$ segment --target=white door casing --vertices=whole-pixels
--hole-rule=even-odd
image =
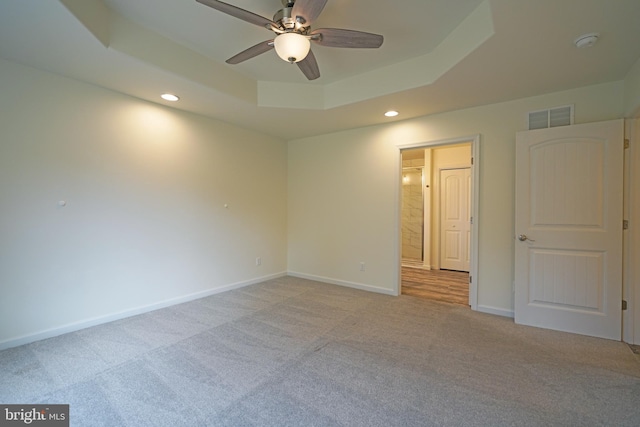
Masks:
[[[472,310],[480,310],[478,303],[478,289],[482,281],[478,268],[479,248],[478,228],[476,225],[481,222],[479,197],[481,182],[481,135],[474,135],[442,140],[438,140],[397,145],[397,171],[398,181],[396,199],[396,221],[398,237],[394,246],[394,255],[397,261],[395,288],[395,295],[400,295],[401,289],[401,237],[400,233],[401,227],[401,207],[400,200],[402,169],[401,156],[401,150],[420,148],[434,148],[449,145],[455,145],[470,142],[472,154],[471,165],[472,184],[470,194],[471,201],[470,208],[472,218],[470,246],[471,259],[470,266],[469,304]],[[490,308],[484,307],[482,311],[491,312]]]
[[[441,239],[440,248],[440,268],[461,271],[469,271],[470,259],[470,235],[471,231],[470,220],[470,200],[471,178],[470,168],[457,168],[455,169],[444,169],[440,171],[440,204],[441,208],[440,221],[440,235]]]
[[[517,323],[617,340],[621,339],[623,184],[623,120],[612,121],[521,132],[517,133],[516,162],[515,272],[515,319]]]

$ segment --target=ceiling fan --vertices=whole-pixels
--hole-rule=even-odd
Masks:
[[[196,0],[197,2],[247,22],[269,29],[276,34],[274,38],[257,44],[226,60],[230,64],[237,64],[274,49],[280,58],[291,63],[296,63],[307,79],[314,80],[321,76],[316,59],[310,49],[310,41],[325,47],[356,48],[379,48],[383,42],[383,36],[354,30],[331,28],[318,29],[311,31],[310,26],[317,18],[325,7],[327,0],[281,0],[284,7],[275,14],[272,20],[266,18],[235,6],[216,0]]]

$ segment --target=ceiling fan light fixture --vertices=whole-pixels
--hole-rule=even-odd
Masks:
[[[310,48],[310,42],[308,38],[300,34],[293,32],[289,32],[275,36],[274,43],[275,50],[279,57],[285,61],[292,63],[298,62],[304,59],[308,55]]]

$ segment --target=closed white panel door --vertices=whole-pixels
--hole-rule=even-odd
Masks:
[[[517,323],[617,340],[621,340],[623,177],[623,120],[613,121],[522,132],[517,133],[516,164],[515,274],[515,319]]]
[[[471,179],[470,168],[444,170],[440,171],[440,184],[441,228],[440,232],[441,240],[440,248],[441,252],[440,269],[446,269],[464,271],[469,271],[470,259],[470,185]]]

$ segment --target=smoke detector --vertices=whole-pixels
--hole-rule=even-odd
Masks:
[[[587,48],[592,46],[595,45],[599,38],[599,33],[588,33],[580,36],[574,41],[574,44],[579,48]]]

